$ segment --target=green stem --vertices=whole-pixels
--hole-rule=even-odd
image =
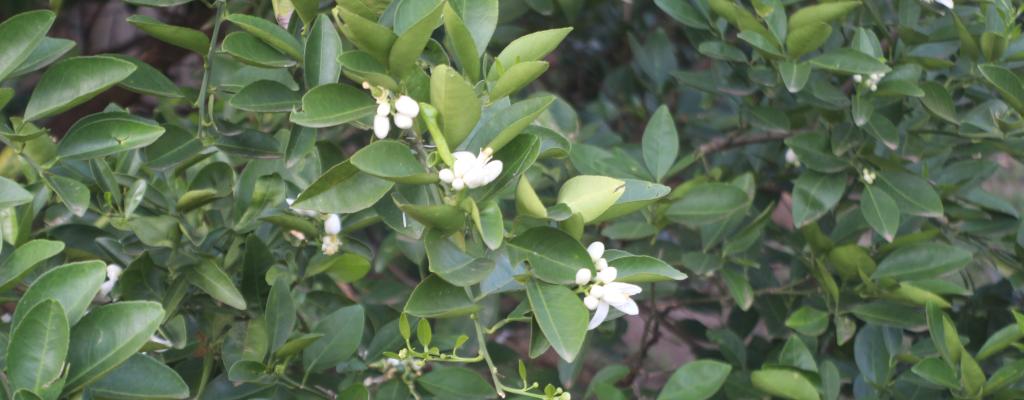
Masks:
[[[494,333],[506,325],[513,322],[529,322],[531,319],[528,317],[518,317],[514,318],[510,317],[497,322],[496,324],[491,327],[486,329],[486,333],[489,335]]]
[[[213,66],[213,62],[212,58],[214,54],[221,25],[223,21],[223,16],[225,8],[225,4],[224,0],[217,0],[213,5],[216,9],[215,19],[208,51],[204,58],[204,72],[199,94],[196,101],[198,109],[199,125],[198,133],[201,139],[206,137],[206,129],[212,122],[212,118],[207,122],[207,107],[210,75]]]
[[[474,323],[478,342],[479,352],[483,357],[487,364],[496,392],[500,398],[505,398],[506,387],[501,381],[496,367],[487,349],[486,342],[485,330],[481,325],[477,314],[473,314],[472,318]]]
[[[294,389],[300,390],[324,399],[331,399],[332,397],[320,391],[312,389],[306,386],[283,374],[280,374],[279,376],[281,380]]]

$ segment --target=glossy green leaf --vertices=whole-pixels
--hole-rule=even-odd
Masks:
[[[337,30],[327,14],[319,14],[306,40],[304,55],[303,72],[306,86],[310,88],[325,84],[338,82],[341,72],[341,64],[338,59],[342,52],[342,42]]]
[[[325,335],[305,349],[303,353],[303,366],[308,371],[319,371],[336,365],[351,357],[358,348],[364,334],[365,314],[362,305],[354,305],[338,309],[319,321],[311,332]]]
[[[662,106],[657,109],[648,122],[642,137],[643,158],[648,170],[656,181],[661,181],[675,162],[678,155],[679,145],[678,133],[675,126],[675,121],[667,106]]]
[[[555,98],[551,96],[539,96],[515,103],[493,115],[473,130],[459,148],[472,150],[490,147],[496,151],[510,142],[529,125],[554,102]]]
[[[448,318],[462,316],[473,313],[480,308],[472,301],[464,288],[449,284],[439,277],[432,275],[423,280],[413,291],[405,305],[404,312],[410,315],[425,318]]]
[[[28,59],[30,55],[41,42],[52,25],[56,17],[53,12],[46,10],[36,10],[15,15],[0,23],[0,37],[4,37],[4,43],[0,47],[0,81],[7,77],[24,62]]]
[[[495,59],[503,68],[508,68],[517,63],[523,62],[540,60],[549,53],[553,51],[572,30],[572,28],[558,28],[531,33],[514,40],[507,45],[498,55]]]
[[[1019,112],[1024,113],[1024,83],[1016,73],[1004,67],[991,64],[978,65],[981,75],[1000,95],[1000,96],[1006,103]]]
[[[146,146],[154,142],[164,133],[165,129],[152,121],[125,113],[116,111],[92,114],[76,122],[68,131],[58,145],[58,155],[63,159],[84,159],[100,157]]]
[[[870,185],[865,187],[862,192],[860,204],[861,211],[868,224],[888,241],[892,242],[899,227],[900,218],[897,203],[884,191],[880,189],[875,185]]]
[[[959,125],[959,121],[952,97],[946,88],[941,83],[928,81],[919,83],[919,87],[924,91],[924,95],[921,99],[922,104],[934,115],[948,122]]]
[[[185,399],[189,398],[189,388],[175,370],[166,365],[161,361],[144,354],[135,354],[118,367],[88,387],[94,397],[124,400],[162,400]]]
[[[75,47],[76,43],[71,40],[58,38],[44,37],[36,46],[35,48],[22,63],[7,76],[9,78],[18,77],[38,70],[51,64]]]
[[[80,217],[85,215],[88,209],[90,197],[90,193],[89,188],[79,181],[60,175],[53,175],[46,178],[49,187],[54,191],[61,202],[75,215]]]
[[[625,186],[623,194],[617,199],[615,203],[596,219],[595,222],[599,222],[614,219],[635,212],[644,208],[669,194],[670,188],[660,184],[632,179],[623,179]]]
[[[416,379],[416,383],[439,398],[452,399],[488,399],[497,397],[495,390],[476,371],[463,367],[448,367],[435,369]]]
[[[788,24],[790,32],[801,29],[817,23],[827,23],[840,18],[857,8],[861,5],[861,1],[837,1],[812,5],[801,8],[790,15]]]
[[[603,176],[587,175],[579,175],[571,178],[564,183],[558,192],[557,203],[566,205],[575,213],[581,214],[584,223],[592,221],[598,217],[612,206],[623,194],[625,190],[625,181]]]
[[[873,279],[887,277],[899,280],[913,280],[933,278],[962,269],[972,260],[971,252],[958,247],[940,243],[925,243],[914,244],[899,248],[889,255],[879,263],[878,269],[872,275]]]
[[[617,276],[616,281],[631,283],[642,283],[679,280],[687,279],[687,275],[669,265],[660,259],[649,256],[640,256],[633,255],[609,259],[609,265],[615,267],[617,271]]]
[[[753,386],[761,391],[774,396],[785,399],[798,400],[816,400],[820,399],[819,394],[810,380],[799,372],[793,370],[777,368],[767,368],[752,372],[750,376]]]
[[[271,80],[258,80],[246,86],[236,94],[229,99],[228,104],[236,108],[247,111],[256,112],[288,112],[297,108],[300,102],[300,97],[299,93],[291,90],[282,84]]]
[[[795,63],[787,61],[779,63],[778,70],[785,86],[790,93],[799,93],[804,87],[809,79],[812,68],[810,64],[806,62]]]
[[[350,40],[360,49],[372,56],[378,62],[382,64],[387,64],[390,51],[397,37],[392,30],[351,11],[345,7],[340,7],[338,12],[345,24],[341,29],[346,38]]]
[[[916,175],[902,171],[890,170],[882,170],[877,173],[876,184],[885,190],[896,202],[903,213],[932,218],[942,218],[944,211],[943,204],[938,194],[928,181]]]
[[[230,278],[217,264],[210,260],[203,260],[188,271],[188,278],[191,283],[215,299],[227,305],[239,310],[246,310],[246,303],[244,298]]]
[[[33,197],[31,193],[22,188],[18,183],[4,177],[0,177],[0,209],[8,208],[17,206],[31,201]]]
[[[136,69],[132,63],[114,58],[102,56],[86,56],[66,59],[55,64],[46,70],[34,90],[25,111],[25,121],[32,121],[55,115],[87,101],[96,95],[129,77]]]
[[[509,68],[498,78],[490,92],[489,96],[492,101],[511,95],[530,84],[544,73],[549,68],[549,63],[542,61],[529,61],[518,63]]]
[[[816,50],[823,45],[832,33],[832,29],[830,25],[822,22],[816,22],[791,31],[786,39],[786,50],[790,58],[797,59],[806,54]]]
[[[659,394],[656,400],[705,400],[711,398],[723,385],[732,368],[729,364],[714,360],[695,360],[685,364],[674,372]]]
[[[440,25],[444,1],[431,2],[433,7],[418,14],[419,19],[409,24],[408,28],[400,32],[390,49],[388,56],[388,65],[391,72],[399,76],[407,76],[416,66],[416,62],[429,40],[432,32]],[[429,3],[424,0],[416,3]]]
[[[171,25],[163,23],[149,16],[143,15],[134,15],[127,18],[128,22],[153,37],[159,40],[191,51],[199,54],[205,56],[209,50],[210,46],[210,40],[205,34],[197,30],[185,27]]]
[[[960,389],[960,384],[956,376],[956,372],[942,359],[933,357],[924,359],[920,361],[912,367],[913,373],[930,382],[937,385],[943,386],[950,389]]]
[[[443,17],[443,21],[445,29],[447,45],[460,66],[466,73],[471,80],[475,81],[479,80],[481,75],[480,67],[480,52],[474,40],[473,34],[459,14],[452,6],[452,2],[447,2],[444,6]],[[498,1],[479,1],[477,2],[462,2],[465,4],[488,3],[492,3],[496,6]]]
[[[135,71],[127,78],[120,82],[120,86],[132,91],[139,93],[168,98],[182,98],[184,95],[174,82],[173,82],[157,69],[135,58],[121,55],[116,55],[112,57],[129,62],[136,66]]]
[[[364,173],[400,183],[418,184],[438,182],[437,176],[428,172],[423,165],[413,154],[413,150],[401,142],[393,140],[381,140],[372,143],[353,154],[349,161],[354,166]]]
[[[734,185],[722,183],[706,183],[696,185],[684,194],[682,198],[673,203],[666,211],[666,216],[672,220],[688,226],[698,226],[719,221],[747,207],[750,200],[746,192]]]
[[[143,346],[156,331],[164,317],[164,311],[159,303],[142,301],[125,301],[102,306],[92,311],[71,329],[71,340],[68,361],[70,365],[66,385],[66,392],[77,391],[101,378],[127,360]]]
[[[593,262],[583,246],[575,239],[566,233],[558,229],[547,227],[536,227],[525,232],[508,241],[510,247],[522,253],[522,257],[528,261],[533,272],[537,278],[551,283],[562,284],[574,283],[577,271],[582,268],[593,269]]]
[[[472,86],[456,71],[448,66],[440,65],[433,69],[430,82],[431,104],[435,106],[440,114],[440,124],[449,146],[456,147],[470,134],[480,118],[480,102]]]
[[[260,67],[273,68],[284,68],[294,66],[297,62],[285,54],[277,50],[250,33],[243,31],[236,31],[229,34],[225,37],[221,45],[222,50],[244,63]]]
[[[286,31],[277,25],[264,19],[255,16],[238,13],[234,13],[225,18],[227,21],[231,22],[243,30],[254,36],[297,61],[302,61],[302,46],[297,39],[292,36]]]
[[[18,302],[10,325],[16,329],[26,316],[36,305],[48,300],[55,300],[60,303],[71,325],[75,325],[79,320],[98,292],[106,276],[106,265],[100,261],[86,261],[66,264],[48,271],[35,280]]]
[[[371,115],[376,110],[376,104],[367,92],[348,85],[338,83],[322,85],[308,91],[302,98],[302,111],[293,111],[290,116],[291,123],[313,128],[329,127],[353,121]]]
[[[805,171],[794,183],[792,206],[793,223],[795,227],[799,228],[818,219],[833,209],[839,202],[846,188],[847,179],[844,174],[823,174],[812,171]]]
[[[531,280],[526,283],[528,300],[533,311],[534,318],[547,340],[563,360],[571,362],[575,359],[582,347],[586,334],[589,317],[589,312],[578,296],[565,286],[550,284]]]
[[[290,286],[287,280],[283,279],[278,279],[272,286],[268,297],[265,311],[266,327],[270,345],[269,350],[274,353],[283,347],[291,336],[297,319],[295,303],[290,291]]]
[[[63,242],[38,239],[23,244],[17,247],[14,252],[8,255],[0,265],[0,291],[5,291],[10,289],[19,283],[37,266],[44,261],[58,254],[65,249],[65,245]]]
[[[810,60],[811,64],[817,67],[838,73],[867,75],[879,73],[885,74],[892,70],[886,64],[876,59],[861,52],[847,48],[841,48],[825,53]]]
[[[69,345],[69,322],[60,303],[55,300],[45,300],[29,310],[11,333],[6,360],[8,367],[8,380],[12,391],[26,389],[38,393],[43,393],[45,389],[58,380],[62,372]]]
[[[298,208],[318,211],[326,213],[353,213],[368,208],[374,204],[388,192],[395,183],[378,178],[360,171],[349,162],[343,162],[333,167],[327,171],[305,189],[297,198],[293,206]]]
[[[825,332],[828,327],[829,315],[828,313],[809,306],[803,306],[798,309],[789,316],[785,322],[786,326],[804,335],[813,336],[818,336]]]

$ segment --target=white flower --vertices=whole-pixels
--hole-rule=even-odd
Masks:
[[[378,104],[378,109],[377,107],[376,115],[380,117],[387,117],[390,115],[391,109],[390,105],[386,102],[382,102]]]
[[[387,115],[382,116],[378,115],[374,117],[374,121],[373,126],[374,134],[378,139],[382,139],[386,138],[390,130],[390,122]]]
[[[106,302],[110,301],[109,295],[113,289],[123,272],[123,268],[116,264],[107,264],[106,270],[107,280],[101,284],[99,292],[95,298],[99,301]]]
[[[605,284],[609,283],[614,282],[617,277],[617,269],[613,267],[607,267],[600,270],[597,274],[596,279],[599,283],[603,283]]]
[[[400,113],[393,116],[395,126],[401,129],[410,129],[413,125],[413,120],[410,116]]]
[[[329,256],[337,253],[341,245],[341,242],[336,235],[328,235],[323,237],[322,242],[322,251],[324,254]]]
[[[864,182],[869,185],[873,184],[876,178],[877,177],[875,172],[865,167],[862,171],[862,175],[861,177]]]
[[[590,290],[590,294],[584,298],[584,304],[590,309],[595,311],[588,326],[588,330],[594,329],[602,323],[607,317],[609,307],[613,307],[628,315],[637,315],[639,311],[637,303],[630,297],[641,292],[642,288],[636,285],[619,282],[611,282],[603,285],[594,285]],[[587,298],[591,298],[596,300],[587,300]]]
[[[419,115],[420,108],[417,102],[409,96],[404,95],[399,97],[395,104],[395,109],[399,115],[404,115],[410,118],[414,118]]]
[[[800,167],[800,162],[799,158],[795,152],[789,147],[785,153],[785,159],[786,163],[792,165],[796,167]]]
[[[7,324],[11,322],[12,318],[12,317],[10,313],[5,313],[1,315],[0,316],[0,322]]]
[[[576,284],[581,286],[586,284],[590,282],[593,275],[592,271],[586,268],[582,268],[577,271],[575,279]]]
[[[326,234],[331,235],[337,235],[341,230],[341,224],[340,217],[336,214],[330,214],[324,222],[324,230]]]
[[[466,187],[473,189],[484,186],[495,180],[502,173],[503,163],[499,160],[491,160],[491,152],[490,148],[482,150],[479,156],[467,151],[461,151],[453,153],[454,163],[451,169],[446,168],[439,171],[438,176],[440,180],[451,185],[454,190],[461,190]]]
[[[605,246],[601,241],[596,241],[587,246],[587,251],[592,260],[596,262],[598,259],[602,258],[603,254],[605,250]]]

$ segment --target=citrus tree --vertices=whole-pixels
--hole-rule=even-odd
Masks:
[[[131,29],[188,53],[196,66],[180,77],[126,54],[88,54],[70,40],[48,36],[63,7],[22,11],[0,22],[0,239],[0,294],[3,302],[1,398],[24,399],[571,399],[856,399],[1017,398],[1024,396],[1024,314],[1020,314],[1024,236],[1013,179],[997,180],[1024,153],[1021,6],[1005,0],[981,2],[713,0],[501,0],[127,0]],[[60,131],[53,122],[99,100],[111,90],[138,93],[146,103],[107,102]],[[198,26],[171,25],[159,10],[203,10]]]

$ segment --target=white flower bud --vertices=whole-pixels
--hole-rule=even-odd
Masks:
[[[387,116],[376,115],[374,119],[374,123],[373,127],[375,136],[379,139],[383,139],[387,137],[390,129],[390,123]]]
[[[606,259],[604,258],[599,258],[595,263],[595,268],[599,271],[601,271],[607,268],[608,268],[608,263]]]
[[[410,119],[415,117],[419,115],[420,108],[418,104],[415,100],[408,96],[402,95],[395,103],[395,108],[398,113],[408,116]]]
[[[441,170],[440,170],[438,175],[440,180],[446,183],[451,183],[455,179],[455,175],[451,169],[446,168]]]
[[[336,214],[330,214],[324,222],[324,230],[326,234],[331,235],[337,235],[341,230],[341,224],[340,217]]]
[[[0,316],[0,322],[7,324],[11,322],[12,318],[12,317],[10,313],[5,313],[1,315]]]
[[[379,103],[376,113],[377,116],[382,116],[386,117],[390,114],[391,110],[390,104],[386,103],[386,102]]]
[[[452,182],[452,188],[457,191],[462,190],[464,189],[466,185],[462,178],[461,178],[456,177]]]
[[[600,299],[604,296],[607,291],[605,287],[601,285],[593,285],[590,290],[589,295],[594,297],[595,298]]]
[[[596,261],[602,257],[605,250],[605,245],[599,241],[595,241],[588,245],[587,251],[593,261]]]
[[[589,296],[585,296],[583,300],[584,304],[589,310],[593,310],[597,308],[599,301],[597,298],[587,295]]]
[[[796,153],[791,149],[787,149],[785,153],[785,159],[786,163],[796,166],[800,166],[800,162],[798,157]]]
[[[614,281],[617,277],[617,269],[613,267],[607,267],[597,273],[597,280],[602,283],[610,283]]]
[[[394,116],[394,122],[395,126],[401,129],[410,129],[413,125],[413,118],[405,114],[399,113]]]
[[[590,282],[593,274],[591,270],[586,268],[582,268],[577,271],[575,278],[576,285],[584,285]]]
[[[855,74],[854,76],[853,74],[853,80],[858,83],[862,82],[863,81],[863,77],[859,74]]]
[[[108,264],[106,268],[107,279],[114,281],[117,281],[121,275],[123,271],[122,267],[116,264]]]

